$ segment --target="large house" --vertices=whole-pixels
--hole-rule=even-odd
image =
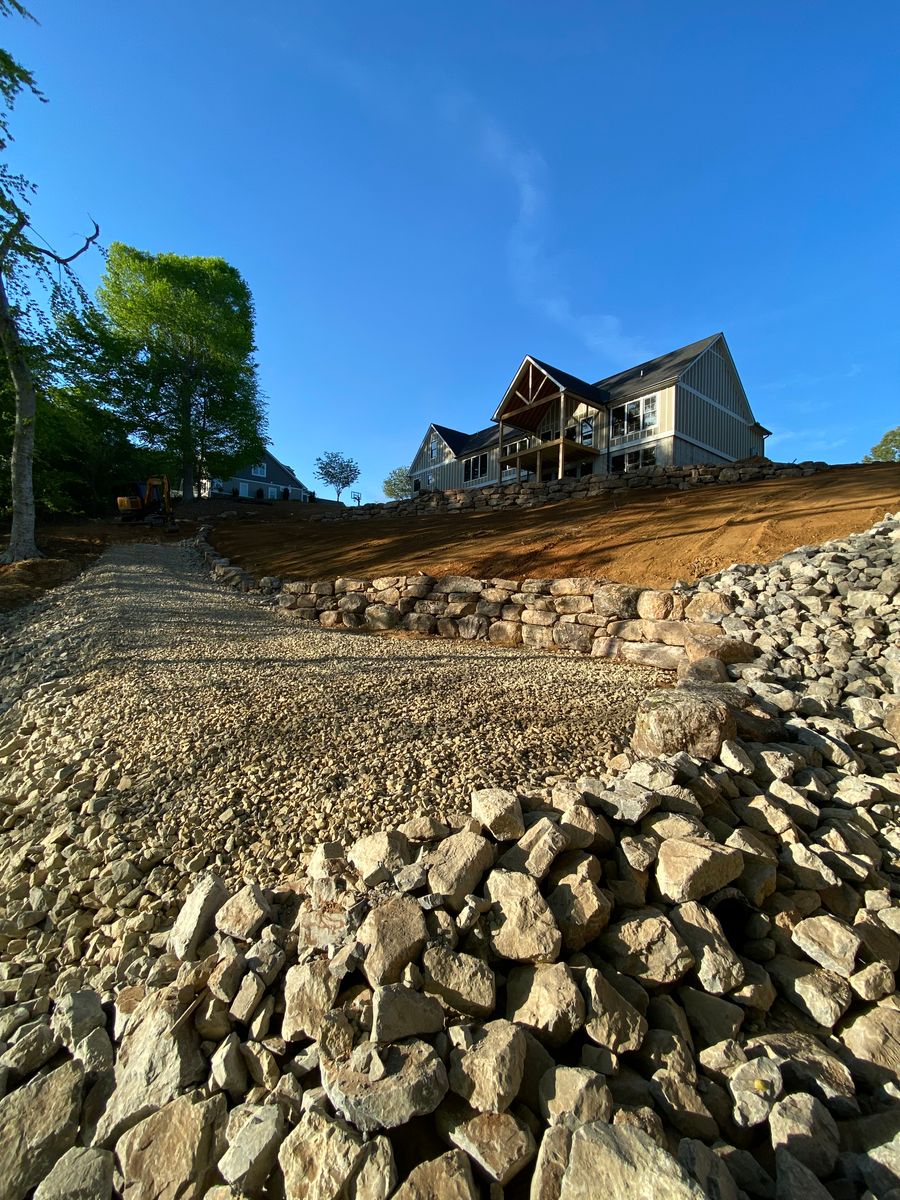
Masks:
[[[273,500],[280,499],[307,502],[314,496],[297,477],[291,468],[282,463],[268,450],[264,450],[262,459],[258,463],[248,464],[237,470],[227,479],[216,479],[204,483],[203,495],[230,495],[241,498]]]
[[[763,453],[767,430],[755,420],[722,332],[591,384],[529,355],[524,359],[492,417],[493,424],[471,435],[432,423],[409,469],[415,491],[456,489],[527,480],[550,480],[594,474],[623,473],[650,466],[726,463]]]

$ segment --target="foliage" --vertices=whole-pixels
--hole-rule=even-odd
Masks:
[[[400,500],[412,498],[413,492],[413,483],[407,467],[402,466],[392,470],[383,482],[383,491],[386,497],[391,500]]]
[[[359,478],[360,468],[355,460],[336,451],[329,451],[316,458],[314,475],[328,486],[334,488],[338,501],[342,491],[350,486]]]
[[[222,259],[147,253],[119,243],[112,243],[98,294],[99,308],[64,322],[61,346],[70,379],[84,379],[96,400],[120,414],[141,446],[160,451],[178,465],[186,496],[196,480],[230,476],[237,467],[260,459],[266,444],[264,413],[256,375],[253,302],[249,288],[237,270]]]
[[[90,398],[73,391],[46,386],[43,368],[38,376],[41,380],[37,395],[37,422],[40,432],[34,454],[33,481],[35,504],[44,512],[62,512],[89,515],[107,515],[115,508],[115,496],[134,482],[165,469],[155,456],[137,447],[129,437],[127,426],[117,414],[98,407]],[[9,461],[12,446],[15,417],[15,398],[9,375],[0,375],[0,511],[8,511],[11,503]]]
[[[882,439],[871,449],[870,453],[864,456],[862,462],[874,462],[878,461],[895,462],[900,462],[900,426],[886,432]]]

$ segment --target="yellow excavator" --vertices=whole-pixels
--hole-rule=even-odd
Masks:
[[[149,476],[145,484],[136,484],[130,494],[117,496],[117,505],[120,519],[125,522],[142,522],[146,524],[165,525],[171,528],[176,528],[173,513],[169,480],[167,476]]]

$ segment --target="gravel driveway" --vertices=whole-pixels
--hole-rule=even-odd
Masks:
[[[15,781],[20,796],[36,781],[42,792],[61,793],[85,776],[80,800],[112,789],[129,834],[180,849],[184,861],[216,853],[227,855],[236,873],[251,869],[263,878],[288,871],[296,853],[323,839],[353,837],[424,812],[442,816],[466,809],[472,787],[543,782],[549,776],[599,772],[626,733],[638,700],[667,675],[589,658],[434,639],[350,634],[300,624],[259,599],[237,595],[211,582],[193,550],[185,545],[127,545],[109,549],[88,572],[27,609],[3,619],[4,650],[0,657],[0,743],[30,738]],[[110,774],[96,783],[98,765]]]

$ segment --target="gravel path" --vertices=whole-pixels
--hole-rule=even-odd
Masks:
[[[2,622],[5,650],[0,656],[0,743],[28,748],[13,781],[19,798],[33,788],[62,795],[71,809],[103,794],[114,794],[118,828],[178,850],[191,868],[205,857],[225,854],[235,870],[272,876],[289,870],[296,853],[323,839],[353,837],[424,812],[442,816],[466,809],[472,787],[543,782],[549,776],[600,772],[626,732],[641,696],[668,677],[662,673],[576,656],[410,637],[354,635],[296,623],[261,600],[233,594],[211,581],[188,546],[133,545],[113,547],[81,577]]]

